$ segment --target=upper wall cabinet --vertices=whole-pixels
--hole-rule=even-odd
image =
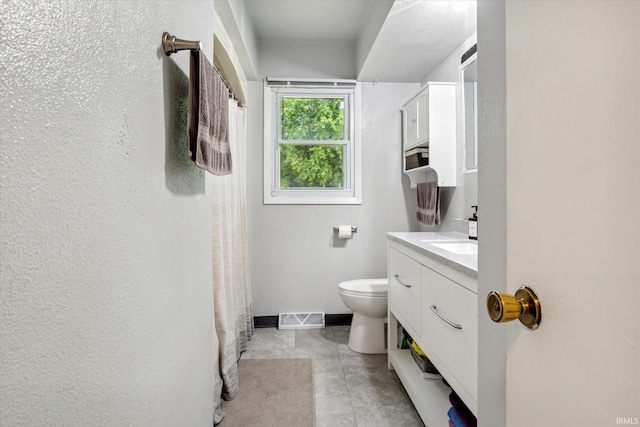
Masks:
[[[427,170],[434,170],[437,174],[437,181],[439,186],[456,186],[456,83],[429,82],[413,97],[403,105],[403,139],[404,161],[403,170],[410,178],[412,188],[418,183],[426,181]]]

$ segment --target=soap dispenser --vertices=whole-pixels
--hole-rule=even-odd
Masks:
[[[473,240],[477,240],[478,238],[478,229],[477,212],[478,206],[476,205],[471,205],[474,210],[472,218],[469,218],[468,227],[468,233],[469,239]]]

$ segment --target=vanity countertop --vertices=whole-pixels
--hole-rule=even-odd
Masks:
[[[466,234],[455,232],[387,232],[387,237],[405,245],[434,260],[477,280],[478,254],[463,254],[452,252],[433,245],[445,242],[464,242],[477,243],[477,241],[470,240]]]

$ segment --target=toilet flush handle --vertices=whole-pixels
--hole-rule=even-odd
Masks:
[[[401,280],[400,279],[398,274],[394,274],[394,278],[403,286],[409,288],[411,288],[411,285],[406,283],[405,283]]]

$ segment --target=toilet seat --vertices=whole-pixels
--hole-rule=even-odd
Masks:
[[[339,283],[340,292],[346,295],[378,297],[387,297],[388,293],[388,279],[384,278],[385,279],[362,279],[350,280]]]

